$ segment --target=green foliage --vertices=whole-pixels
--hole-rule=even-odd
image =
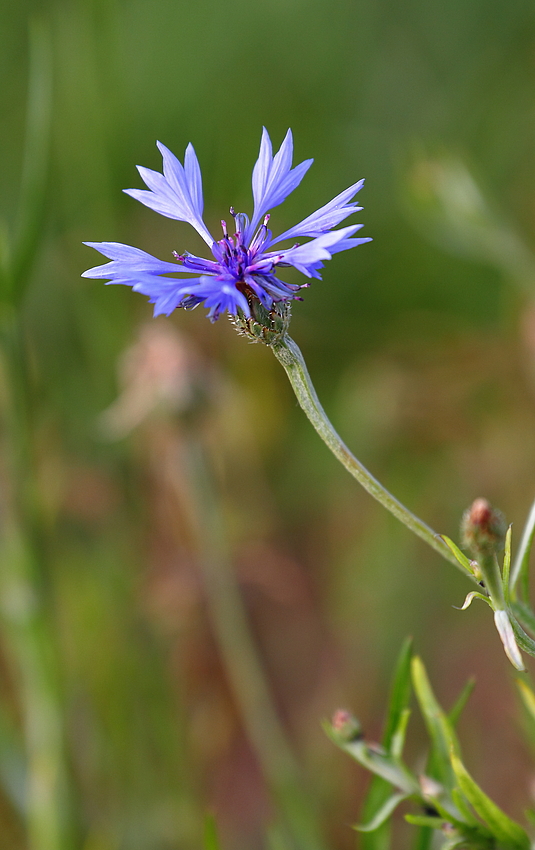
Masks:
[[[446,715],[440,707],[433,693],[426,671],[420,658],[414,657],[412,663],[412,680],[414,689],[427,729],[432,746],[430,760],[430,775],[451,791],[455,785],[453,771],[451,764],[450,755],[452,751],[458,751],[458,744],[453,728]]]
[[[464,570],[468,574],[472,577],[474,576],[474,569],[471,561],[467,557],[451,539],[444,535],[440,535],[442,539],[455,557],[458,563]]]
[[[443,835],[442,848],[478,848],[482,850],[529,850],[531,845],[526,831],[509,817],[490,799],[469,774],[461,761],[459,744],[454,728],[472,688],[471,682],[466,686],[449,715],[444,712],[433,693],[425,668],[420,658],[410,656],[410,644],[405,644],[392,687],[386,728],[392,730],[391,718],[397,718],[397,727],[403,726],[407,713],[409,669],[412,675],[412,685],[430,738],[430,751],[424,775],[415,775],[402,760],[402,748],[397,746],[395,731],[386,737],[384,749],[363,740],[344,742],[331,731],[331,736],[340,747],[380,780],[380,786],[375,778],[365,805],[366,821],[355,827],[359,832],[378,834],[377,847],[390,847],[389,833],[384,830],[399,804],[409,801],[421,810],[405,814],[405,820],[419,829],[414,848],[428,848],[433,831]],[[521,693],[530,713],[535,703],[531,690],[521,681]],[[392,789],[386,794],[386,782]],[[400,684],[404,697],[400,701]]]
[[[530,841],[525,831],[505,814],[480,788],[467,771],[456,753],[451,752],[451,763],[461,791],[476,813],[487,826],[499,845],[510,848],[522,848],[526,850],[530,847]]]
[[[522,535],[519,547],[511,573],[511,592],[517,594],[520,602],[529,606],[529,566],[532,547],[535,536],[535,503],[534,501],[529,514]]]
[[[404,733],[406,726],[404,718],[408,718],[408,706],[411,694],[410,670],[412,651],[412,640],[409,638],[404,641],[398,658],[388,703],[388,709],[382,743],[386,750],[393,749],[397,758],[401,758]],[[397,795],[391,795],[391,787],[388,781],[375,774],[373,774],[368,791],[362,806],[361,816],[364,823],[374,823],[379,813],[394,802],[393,809],[399,801]],[[362,837],[362,850],[379,850],[389,845],[390,836],[389,812],[387,808],[387,817],[382,824],[378,824],[374,830]],[[398,743],[393,747],[396,735],[398,729]]]
[[[442,538],[460,566],[476,579],[483,588],[483,592],[472,591],[467,594],[461,610],[466,610],[476,598],[486,602],[494,612],[494,621],[507,656],[515,668],[521,672],[525,669],[520,649],[535,657],[535,640],[524,630],[523,625],[535,634],[535,615],[528,601],[527,571],[535,525],[535,512],[533,508],[528,518],[514,566],[511,569],[512,545],[512,527],[509,526],[505,535],[503,561],[500,567],[496,552],[486,552],[482,550],[475,561],[469,561],[455,543],[442,535]],[[517,584],[521,589],[521,599],[517,598]]]

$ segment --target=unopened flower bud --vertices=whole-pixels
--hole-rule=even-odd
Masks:
[[[344,709],[338,709],[334,714],[332,720],[332,727],[334,732],[344,741],[349,742],[356,740],[362,737],[362,731],[360,723],[352,713]]]
[[[498,510],[492,507],[486,499],[478,497],[464,513],[461,523],[461,534],[463,546],[467,549],[476,557],[483,555],[491,555],[501,551],[504,547],[507,527],[504,515]]]

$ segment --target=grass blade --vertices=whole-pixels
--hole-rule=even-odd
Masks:
[[[529,850],[530,842],[526,833],[520,825],[510,819],[480,788],[467,771],[457,754],[452,751],[451,756],[452,766],[461,790],[465,797],[493,834],[498,842],[505,847],[517,850]]]
[[[411,693],[410,667],[412,652],[412,638],[407,638],[403,644],[398,659],[392,683],[383,738],[383,745],[387,751],[392,749],[396,739],[396,732],[400,727],[400,721],[407,709]],[[361,810],[361,818],[365,821],[371,820],[384,804],[391,792],[390,783],[375,775],[371,782]],[[388,850],[390,843],[390,829],[389,824],[386,820],[380,828],[371,833],[362,835],[361,840],[362,850]]]
[[[433,692],[423,664],[420,658],[414,657],[412,661],[412,673],[413,683],[416,694],[433,747],[430,762],[431,768],[430,772],[441,784],[450,789],[455,786],[455,779],[450,760],[451,749],[458,750],[458,745],[453,728],[444,712],[438,703]]]
[[[448,719],[451,725],[455,728],[462,712],[475,686],[475,679],[472,678],[466,683],[452,708],[448,714]]]
[[[365,824],[354,825],[354,829],[360,832],[374,832],[387,821],[400,803],[408,798],[408,795],[399,793],[391,796],[386,801],[376,813],[372,820]]]
[[[535,500],[531,507],[522,535],[517,555],[511,570],[510,587],[511,595],[516,590],[518,584],[518,595],[523,602],[529,603],[529,563],[532,545],[535,534]]]

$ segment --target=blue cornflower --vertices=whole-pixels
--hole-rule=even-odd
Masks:
[[[214,322],[224,310],[233,315],[251,316],[251,304],[257,299],[268,311],[277,303],[299,298],[297,293],[308,284],[299,285],[284,282],[277,275],[279,269],[292,266],[309,278],[321,278],[319,270],[332,255],[371,240],[367,238],[350,238],[363,224],[332,230],[348,216],[362,208],[350,202],[363,185],[363,180],[354,184],[298,224],[274,238],[268,228],[269,210],[279,205],[298,186],[313,160],[309,159],[292,168],[293,140],[289,129],[277,154],[273,156],[270,136],[264,127],[259,155],[252,174],[254,209],[252,218],[229,209],[235,223],[231,236],[222,220],[223,238],[216,242],[203,221],[203,194],[200,168],[193,146],[188,144],[183,165],[162,143],[157,143],[163,158],[163,174],[139,165],[138,170],[148,190],[129,189],[125,192],[164,216],[191,224],[211,249],[213,259],[205,259],[186,252],[180,254],[173,252],[176,263],[162,261],[139,249],[116,242],[86,242],[112,261],[86,271],[82,276],[90,278],[108,278],[110,283],[127,285],[148,296],[154,307],[154,315],[169,314],[177,307],[192,308],[203,302],[209,310],[208,316]],[[274,248],[279,242],[310,237],[310,241],[304,244],[295,243],[289,248]],[[169,277],[177,272],[193,276],[188,278]]]

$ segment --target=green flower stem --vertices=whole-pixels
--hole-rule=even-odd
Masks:
[[[507,608],[503,590],[502,578],[496,555],[492,554],[478,554],[477,560],[484,583],[495,610],[506,610]]]
[[[270,347],[286,372],[300,405],[321,438],[350,473],[367,491],[372,496],[414,533],[469,577],[437,533],[396,499],[363,465],[352,453],[339,436],[327,416],[317,396],[300,349],[292,339],[287,335]]]

